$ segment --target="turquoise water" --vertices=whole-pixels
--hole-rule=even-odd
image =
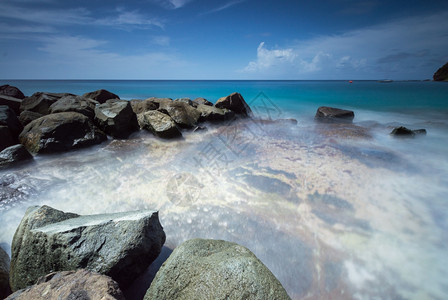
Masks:
[[[298,125],[288,123],[262,124],[247,120],[224,126],[206,124],[208,131],[200,133],[184,132],[184,139],[176,141],[162,141],[145,132],[139,132],[126,141],[109,141],[96,147],[57,155],[35,157],[35,163],[0,172],[0,225],[0,244],[8,250],[15,230],[27,206],[46,204],[62,210],[85,214],[131,210],[142,208],[158,209],[167,237],[166,247],[173,248],[189,238],[199,237],[231,240],[247,246],[266,264],[279,279],[293,299],[444,299],[448,298],[448,250],[446,242],[448,238],[448,105],[448,84],[433,82],[391,82],[357,81],[350,83],[343,81],[1,81],[18,87],[27,95],[40,91],[81,94],[103,88],[115,93],[124,99],[144,99],[150,97],[203,97],[212,101],[236,91],[242,94],[257,116],[264,119],[296,118]],[[315,109],[324,105],[355,110],[354,125],[319,124],[314,121]],[[394,126],[404,126],[414,129],[425,128],[428,134],[414,139],[395,139],[389,135]]]

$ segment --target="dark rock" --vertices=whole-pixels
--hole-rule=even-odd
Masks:
[[[112,136],[116,138],[126,138],[133,132],[139,129],[138,123],[136,115],[133,110],[130,103],[127,101],[114,101],[101,104],[95,107],[95,121],[102,130],[107,134]]]
[[[108,214],[81,216],[56,210],[48,206],[36,207],[29,207],[15,234],[12,243],[12,251],[10,275],[11,290],[16,291],[34,283],[38,278],[53,271],[72,270],[83,268],[109,276],[119,283],[122,288],[126,287],[142,274],[151,263],[158,256],[165,241],[165,234],[158,218],[158,212],[146,210]]]
[[[20,111],[24,111],[27,110],[39,113],[43,115],[46,115],[50,113],[49,109],[51,105],[61,98],[65,96],[72,95],[67,93],[52,93],[36,92],[32,96],[24,98],[22,102],[20,107]]]
[[[22,100],[20,99],[4,95],[0,95],[0,105],[4,105],[8,106],[14,111],[16,115],[19,115],[20,113],[20,106],[22,102]]]
[[[133,110],[137,115],[151,110],[157,110],[159,107],[159,103],[154,101],[152,100],[154,99],[148,98],[150,99],[142,100],[131,100],[130,102]]]
[[[13,110],[9,107],[5,105],[0,105],[0,151],[10,146],[18,143],[18,137],[23,128],[21,124]]]
[[[19,136],[20,142],[32,153],[49,153],[58,152],[95,145],[100,143],[107,139],[106,135],[95,127],[89,118],[79,113],[73,112],[66,112],[47,115],[33,121],[27,125]]]
[[[317,111],[315,116],[315,120],[321,121],[336,122],[351,122],[354,118],[354,112],[352,111],[329,107],[319,107]]]
[[[237,93],[232,93],[231,95],[218,99],[216,103],[215,102],[215,107],[220,108],[225,108],[230,110],[236,113],[244,116],[248,116],[252,114],[252,112],[250,108],[245,101],[241,94]]]
[[[394,128],[390,134],[397,137],[413,137],[417,134],[422,135],[426,135],[426,133],[427,133],[425,129],[412,130],[402,126]]]
[[[98,102],[94,100],[80,96],[72,95],[68,95],[61,98],[51,105],[49,109],[49,113],[72,112],[77,112],[82,114],[88,117],[93,120],[95,115],[94,109]]]
[[[20,162],[32,159],[33,157],[26,149],[23,145],[19,144],[15,145],[7,148],[0,152],[0,169],[6,167],[8,167]]]
[[[0,299],[3,299],[7,297],[11,292],[11,290],[9,284],[9,275],[10,263],[10,259],[7,253],[1,248],[0,249]]]
[[[19,118],[19,120],[23,126],[25,126],[31,122],[43,116],[42,114],[35,112],[26,110],[22,112],[21,111]]]
[[[87,93],[84,94],[83,97],[88,98],[95,100],[101,104],[106,102],[107,100],[112,99],[119,99],[121,98],[117,95],[106,90],[102,89],[99,90]]]
[[[96,273],[88,270],[81,269],[76,271],[71,271],[53,272],[38,279],[37,284],[18,291],[8,297],[7,300],[26,300],[30,299],[39,300],[58,300],[62,299],[71,300],[94,300],[111,299],[123,300],[125,299],[118,285],[114,280],[107,276]]]
[[[142,129],[145,129],[162,138],[173,138],[182,136],[181,132],[180,132],[175,123],[170,116],[158,111],[152,110],[139,114],[138,117],[139,124]]]
[[[18,142],[17,137],[14,137],[11,132],[9,128],[6,126],[4,126],[0,125],[0,151],[1,151],[11,146],[16,144]]]
[[[205,105],[201,104],[197,105],[197,110],[201,113],[199,121],[204,122],[202,121],[207,121],[211,122],[228,120],[232,119],[235,115],[236,114],[232,111],[227,109],[222,109],[212,106]]]
[[[196,126],[193,130],[193,132],[206,131],[208,130],[207,127],[203,126]]]
[[[176,248],[158,272],[144,298],[145,300],[154,299],[194,299],[199,297],[205,299],[290,299],[282,285],[269,270],[251,251],[244,247],[234,243],[218,240],[193,239],[186,242]]]
[[[25,97],[25,95],[16,87],[8,85],[4,85],[0,86],[0,94],[8,96],[19,99],[24,99]]]
[[[197,99],[193,100],[194,103],[199,104],[210,106],[213,106],[213,103],[205,99],[206,98],[198,97],[200,98],[195,98]]]
[[[448,63],[446,63],[446,64],[437,70],[433,76],[434,81],[448,81]]]
[[[200,112],[193,107],[188,104],[183,102],[166,101],[161,102],[158,110],[169,115],[175,122],[178,126],[185,128],[192,128],[196,126],[198,122],[201,115]]]

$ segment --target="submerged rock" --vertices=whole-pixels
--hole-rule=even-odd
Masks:
[[[10,263],[10,259],[7,253],[0,247],[0,299],[3,299],[7,297],[11,292],[11,290],[9,284],[9,275]]]
[[[159,270],[144,298],[145,300],[154,299],[290,299],[282,285],[269,270],[251,251],[244,247],[234,243],[218,240],[193,239],[186,242],[177,247]]]
[[[315,120],[322,121],[328,121],[332,122],[336,121],[344,121],[351,122],[354,118],[354,113],[353,111],[336,108],[328,107],[322,106],[324,107],[319,107],[317,111],[315,116]]]
[[[111,101],[106,103],[101,104],[95,107],[95,121],[102,130],[107,134],[112,136],[116,138],[126,138],[133,132],[139,129],[136,115],[132,109],[131,104],[127,101]]]
[[[175,123],[170,116],[158,111],[153,110],[142,113],[138,115],[138,121],[141,129],[145,129],[153,133],[153,134],[162,138],[173,138],[182,136],[181,132],[180,132]]]
[[[7,148],[0,152],[0,169],[3,168],[8,167],[20,162],[32,159],[33,157],[27,150],[23,145],[19,144],[17,145],[11,146]]]
[[[158,110],[169,115],[173,119],[175,123],[181,127],[186,128],[192,128],[196,126],[198,122],[201,115],[200,112],[190,105],[186,103],[177,101],[164,101],[161,102]]]
[[[245,101],[241,94],[237,93],[232,93],[231,95],[218,99],[216,103],[215,102],[215,107],[228,109],[234,112],[239,115],[248,116],[252,114],[252,112],[250,108]]]
[[[101,104],[106,102],[107,100],[114,99],[119,99],[121,98],[117,95],[106,90],[102,89],[99,90],[87,93],[84,94],[83,97],[88,98],[95,100]]]
[[[73,94],[65,93],[54,93],[36,92],[32,96],[24,98],[22,102],[20,107],[20,111],[24,111],[26,110],[36,112],[41,114],[46,115],[50,113],[49,107],[58,100],[65,96],[74,96]]]
[[[9,107],[5,105],[0,105],[0,151],[8,147],[18,143],[18,137],[23,128],[21,124],[13,110]]]
[[[110,276],[123,287],[128,286],[136,278],[143,273],[150,264],[158,256],[165,241],[165,234],[158,218],[158,212],[149,210],[108,214],[81,216],[70,213],[65,213],[47,206],[28,208],[12,240],[12,252],[10,276],[11,290],[16,291],[34,283],[40,277],[54,271],[73,270],[83,268]]]
[[[7,300],[25,300],[29,299],[40,300],[58,300],[62,299],[73,300],[101,300],[106,299],[110,300],[114,299],[121,300],[125,299],[118,285],[114,280],[107,276],[96,273],[88,270],[81,269],[76,271],[53,272],[40,278],[35,285],[26,288],[18,291],[8,297]]]
[[[20,113],[20,107],[22,100],[20,99],[5,95],[0,95],[0,105],[5,105],[9,107],[14,111],[16,115],[19,115]]]
[[[103,142],[107,138],[104,133],[97,129],[89,118],[79,113],[73,112],[66,112],[62,113],[50,114],[33,121],[27,125],[19,136],[20,142],[32,153],[49,153],[65,151],[78,148],[89,146]]]
[[[427,133],[425,129],[422,129],[412,130],[402,126],[394,128],[390,134],[397,137],[413,137],[416,135],[426,135],[426,133]]]
[[[440,68],[434,73],[433,77],[434,81],[448,81],[448,63],[445,64],[445,65]]]
[[[82,114],[88,117],[93,120],[95,113],[94,114],[95,105],[99,103],[91,99],[80,96],[68,95],[61,98],[50,106],[49,111],[50,113],[71,112],[77,112]]]
[[[5,85],[0,86],[0,95],[3,95],[19,99],[24,99],[25,97],[25,96],[21,90],[16,87],[7,84]]]

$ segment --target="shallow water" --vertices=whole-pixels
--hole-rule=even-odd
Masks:
[[[395,108],[374,110],[370,107],[352,102],[347,105],[355,109],[356,117],[353,125],[320,124],[313,121],[314,110],[330,96],[324,93],[317,106],[310,102],[274,101],[264,93],[252,102],[252,107],[262,117],[295,117],[298,121],[297,126],[288,122],[271,124],[249,120],[236,122],[226,126],[208,125],[208,131],[195,133],[185,132],[183,140],[163,141],[141,131],[125,141],[109,141],[93,148],[57,155],[37,157],[33,163],[0,173],[0,224],[0,242],[8,251],[16,227],[28,206],[46,204],[58,209],[83,214],[124,211],[144,208],[157,209],[167,237],[166,246],[173,248],[188,239],[196,237],[222,239],[237,242],[251,249],[279,279],[293,299],[445,299],[448,294],[448,259],[446,241],[448,237],[448,159],[448,120],[446,107],[429,108],[427,103],[400,110]],[[395,125],[427,129],[428,134],[414,139],[394,139],[389,134]],[[324,89],[344,88],[330,83]],[[318,92],[307,86],[310,91],[297,97]],[[282,99],[282,88],[274,99]],[[267,84],[266,88],[272,94],[275,89]],[[442,103],[439,96],[433,103]],[[380,89],[379,94],[388,93]]]

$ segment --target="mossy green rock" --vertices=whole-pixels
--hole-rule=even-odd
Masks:
[[[158,272],[144,298],[145,300],[154,299],[290,299],[282,285],[264,264],[248,249],[235,243],[219,240],[192,239],[176,248]]]

